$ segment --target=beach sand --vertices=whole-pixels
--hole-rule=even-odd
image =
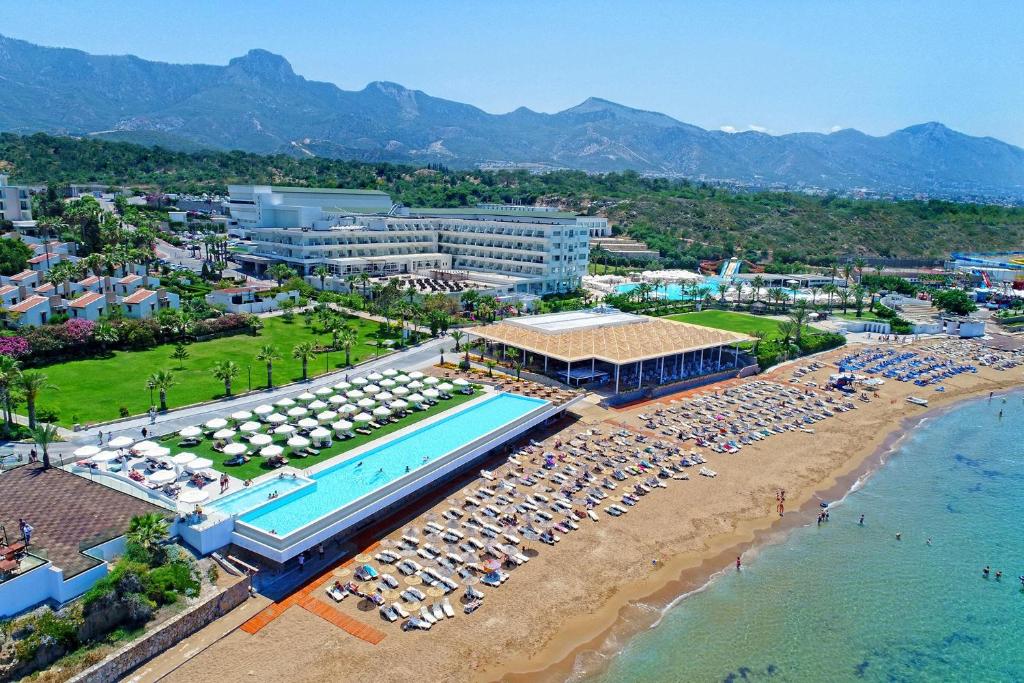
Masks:
[[[601,514],[598,524],[582,519],[580,531],[565,535],[556,547],[542,547],[539,556],[511,572],[513,578],[500,589],[485,589],[485,605],[472,616],[462,615],[460,600],[451,597],[458,614],[427,632],[402,633],[396,624],[385,624],[375,611],[361,612],[352,598],[336,609],[388,634],[378,645],[370,645],[296,605],[254,635],[236,630],[184,664],[163,680],[177,681],[204,680],[231,681],[277,679],[296,681],[356,680],[387,681],[403,679],[461,681],[522,680],[564,680],[579,652],[598,647],[634,603],[664,604],[731,563],[735,556],[759,537],[780,527],[813,521],[820,492],[847,486],[877,450],[910,420],[928,410],[905,402],[908,395],[927,396],[931,408],[1018,385],[1018,372],[981,368],[977,374],[960,375],[944,382],[944,394],[893,381],[886,382],[876,399],[814,425],[815,433],[788,432],[744,448],[739,455],[706,454],[718,477],[669,482],[669,488],[652,492],[620,519]],[[637,415],[657,408],[650,404],[623,410],[607,410],[585,403],[573,409],[580,415],[571,432],[602,422],[605,434],[623,424],[634,430],[643,426]],[[756,377],[788,384],[793,365]],[[776,491],[787,491],[786,516],[781,521],[776,511]],[[802,379],[824,383],[836,367],[830,365]],[[827,363],[850,351],[840,349],[818,359]],[[320,586],[310,595],[333,605]],[[443,499],[433,511],[439,513],[449,506]],[[693,393],[712,393],[717,387],[706,387]]]

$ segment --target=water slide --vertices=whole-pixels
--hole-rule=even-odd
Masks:
[[[739,271],[741,263],[741,260],[737,258],[730,258],[724,262],[719,276],[724,278],[736,275]]]
[[[983,280],[985,284],[986,288],[991,289],[991,282],[990,278],[985,270],[981,270],[980,272]]]

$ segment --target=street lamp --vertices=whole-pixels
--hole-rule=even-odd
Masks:
[[[247,364],[248,384],[248,391],[251,391],[251,364]]]

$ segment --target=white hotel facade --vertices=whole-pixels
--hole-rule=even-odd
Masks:
[[[260,273],[275,262],[283,262],[309,277],[322,264],[332,272],[335,286],[349,275],[366,272],[373,276],[418,275],[429,277],[439,272],[457,271],[502,293],[538,295],[577,288],[588,264],[590,226],[578,224],[576,215],[545,208],[487,205],[455,209],[407,208],[395,205],[386,193],[374,191],[256,186],[230,186],[228,206],[233,220],[232,228],[254,242],[252,252],[238,259]]]

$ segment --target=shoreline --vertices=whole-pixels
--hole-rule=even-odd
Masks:
[[[787,499],[796,503],[782,519],[771,513],[752,519],[739,520],[732,532],[711,538],[703,551],[689,552],[672,558],[644,581],[627,586],[596,612],[568,620],[539,653],[529,657],[513,657],[494,667],[477,671],[472,681],[499,681],[511,683],[557,683],[577,679],[583,673],[590,677],[603,671],[622,647],[638,634],[657,626],[668,611],[689,597],[707,589],[717,577],[732,569],[734,558],[787,540],[792,530],[812,523],[810,512],[819,510],[819,501],[842,501],[882,468],[904,440],[926,421],[943,415],[967,403],[983,399],[985,392],[1013,393],[1013,382],[1008,373],[1004,381],[982,378],[976,387],[944,395],[949,398],[917,415],[906,416],[856,450],[842,466],[832,471],[816,486],[800,491],[798,497]]]

